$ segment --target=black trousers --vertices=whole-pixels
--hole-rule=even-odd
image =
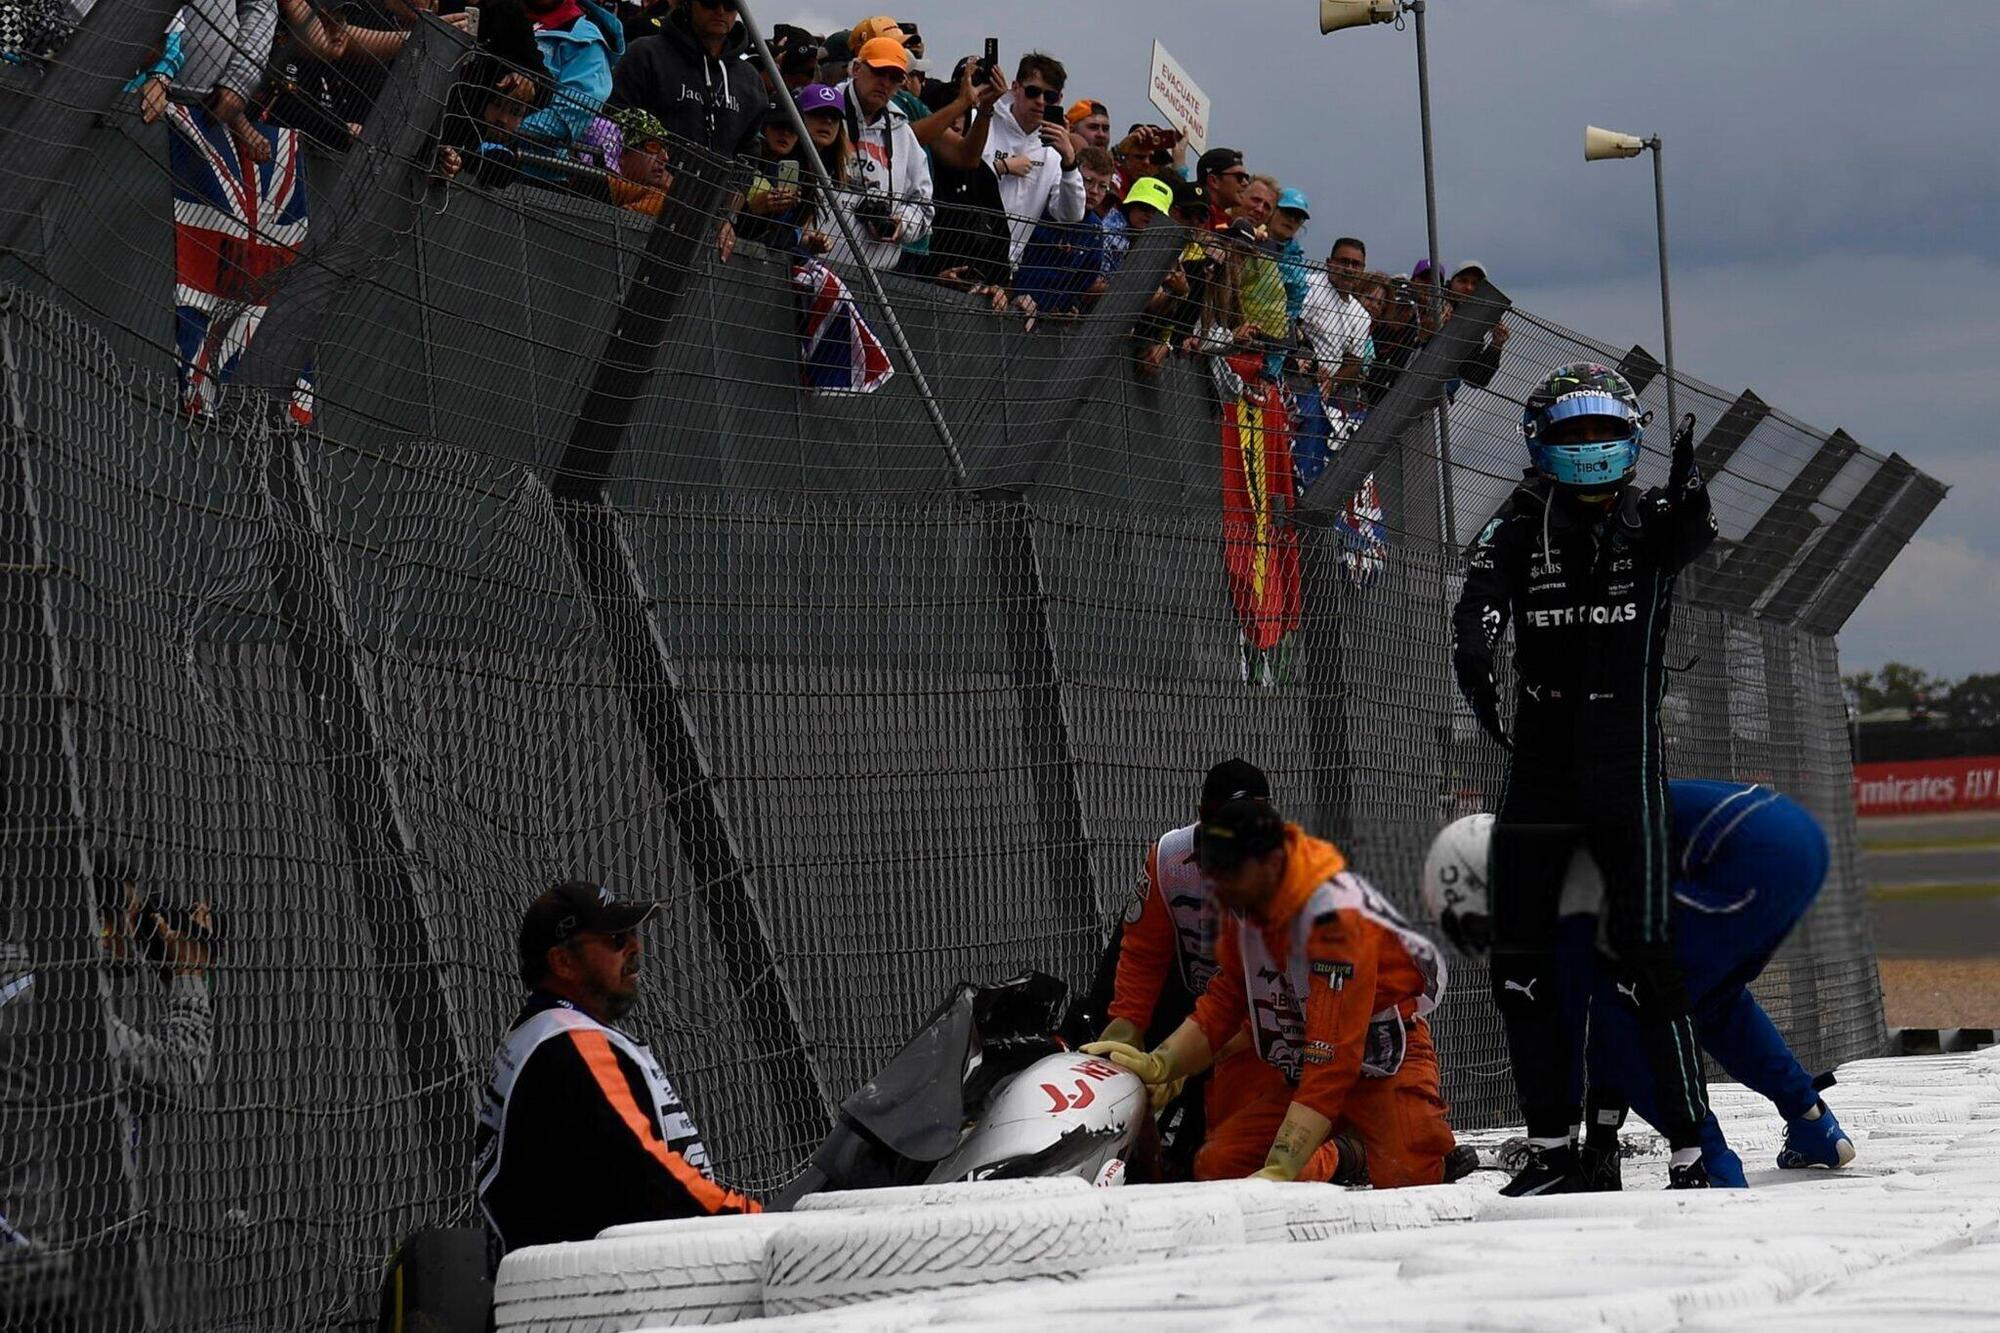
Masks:
[[[1505,1027],[1518,1095],[1530,1137],[1563,1137],[1582,1115],[1569,1074],[1581,1054],[1584,1031],[1565,1019],[1555,944],[1563,891],[1573,858],[1583,851],[1595,859],[1605,885],[1601,916],[1616,995],[1635,1015],[1660,1094],[1663,1127],[1674,1149],[1696,1147],[1707,1105],[1700,1053],[1672,943],[1668,800],[1656,726],[1581,725],[1563,709],[1554,718],[1528,708],[1517,723],[1515,750],[1493,835],[1491,873],[1493,948],[1490,984]],[[1621,731],[1635,743],[1613,748]],[[1580,739],[1604,747],[1595,754]]]

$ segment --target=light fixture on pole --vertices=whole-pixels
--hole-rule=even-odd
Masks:
[[[1430,281],[1429,285],[1433,317],[1441,315],[1444,283],[1439,250],[1426,26],[1426,0],[1319,0],[1319,21],[1322,34],[1376,24],[1399,23],[1404,14],[1414,15]],[[1436,416],[1438,439],[1439,532],[1445,544],[1455,546],[1455,501],[1452,487],[1450,446],[1445,405],[1440,404]]]
[[[1668,248],[1661,145],[1660,135],[1645,138],[1586,125],[1584,160],[1591,161],[1634,157],[1647,150],[1652,151],[1656,200],[1656,218],[1662,310],[1662,325],[1667,383],[1669,430],[1677,430],[1679,426],[1671,313]]]
[[[1397,0],[1319,0],[1319,23],[1323,35],[1347,28],[1394,21],[1399,11]]]

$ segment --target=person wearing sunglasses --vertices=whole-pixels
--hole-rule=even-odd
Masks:
[[[1238,149],[1218,147],[1207,150],[1198,160],[1195,179],[1207,192],[1210,205],[1210,230],[1221,230],[1227,227],[1252,179],[1251,173],[1245,168],[1243,154]]]
[[[929,237],[935,214],[933,180],[928,157],[906,112],[894,97],[910,81],[911,59],[899,36],[876,36],[863,43],[849,67],[849,79],[839,87],[852,151],[846,177],[833,197],[834,207],[850,216],[861,250],[855,254],[836,225],[831,258],[839,262],[863,262],[876,269],[896,269],[902,257],[903,247]]]
[[[1062,97],[1067,75],[1061,63],[1047,54],[1032,51],[1021,58],[1010,91],[996,105],[986,147],[986,159],[998,180],[1002,205],[1009,218],[1010,262],[1018,265],[1035,225],[1044,219],[1060,223],[1077,223],[1085,214],[1085,184],[1076,164],[1078,146],[1064,123]]]
[[[481,1210],[505,1252],[531,1245],[590,1239],[611,1225],[663,1219],[760,1212],[759,1203],[714,1182],[702,1137],[654,1054],[615,1024],[632,1012],[642,993],[643,927],[660,904],[623,901],[601,884],[577,880],[557,884],[535,897],[524,914],[518,937],[519,976],[530,994],[499,1045],[475,1136],[475,1165]]]
[[[685,0],[661,20],[659,33],[634,40],[614,70],[609,106],[614,111],[632,107],[653,113],[669,136],[693,144],[721,157],[754,151],[756,131],[769,105],[769,96],[755,62],[739,59],[748,46],[747,33],[736,11],[735,0]]]

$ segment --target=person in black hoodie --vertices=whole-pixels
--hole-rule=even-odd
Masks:
[[[549,74],[536,45],[533,23],[519,0],[484,0],[476,55],[463,65],[449,93],[438,137],[444,175],[455,175],[462,168],[470,168],[470,179],[491,188],[506,188],[517,176],[512,137],[525,116],[547,102],[551,92]]]
[[[651,111],[673,135],[724,158],[754,150],[753,136],[770,102],[762,80],[753,65],[738,58],[748,45],[747,31],[736,15],[734,0],[689,0],[673,9],[656,36],[643,37],[632,43],[615,69],[609,106],[615,110],[630,107]]]

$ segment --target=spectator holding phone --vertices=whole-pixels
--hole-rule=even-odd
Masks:
[[[983,159],[985,142],[1002,88],[986,61],[965,57],[954,68],[950,82],[931,82],[922,95],[930,114],[925,124],[944,119],[944,130],[928,145],[935,195],[935,218],[927,254],[905,256],[901,270],[994,300],[996,308],[1005,303],[1010,267],[1008,256],[1009,234],[1001,204],[998,181]]]
[[[768,112],[759,132],[756,152],[748,159],[753,175],[736,222],[737,237],[783,251],[813,254],[823,253],[829,244],[823,234],[809,230],[813,211],[800,183],[809,170],[808,151],[783,111],[775,108]],[[838,93],[824,85],[808,85],[796,94],[802,113],[817,114],[828,122],[834,135],[839,132],[841,109]]]
[[[835,261],[865,263],[877,269],[894,269],[901,258],[903,244],[928,236],[934,215],[933,192],[929,161],[907,115],[893,103],[894,94],[908,79],[911,59],[899,38],[884,36],[870,39],[860,49],[850,67],[849,79],[840,87],[847,133],[852,147],[845,178],[835,193],[832,206],[848,215],[857,234],[861,253],[853,253],[841,231],[834,229],[831,256]]]
[[[1052,120],[1046,113],[1059,111],[1067,74],[1060,62],[1045,54],[1032,51],[1020,59],[1011,89],[997,104],[987,142],[987,159],[999,183],[1001,200],[1009,218],[1011,263],[1018,264],[1036,224],[1045,218],[1060,223],[1080,223],[1085,213],[1085,187],[1076,163],[1077,148],[1059,114]]]
[[[1147,177],[1158,177],[1169,182],[1180,175],[1175,169],[1175,150],[1181,139],[1176,131],[1158,126],[1139,125],[1135,127],[1111,150],[1118,173],[1113,187],[1122,199],[1136,182]]]

